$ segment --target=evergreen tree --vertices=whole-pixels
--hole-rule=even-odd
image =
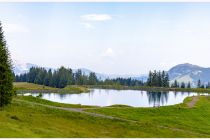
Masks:
[[[169,87],[169,75],[164,71],[163,70],[161,74],[160,70],[158,73],[156,70],[153,72],[150,71],[149,74],[147,81],[147,86],[164,87]]]
[[[156,70],[153,72],[152,79],[152,85],[156,87],[158,87],[159,83],[158,85],[158,76]]]
[[[181,88],[185,88],[185,83],[183,81],[181,84]]]
[[[162,80],[162,87],[166,87],[166,82],[165,75],[165,71],[162,71],[162,76],[161,74]]]
[[[197,88],[201,88],[201,80],[199,79],[197,84]]]
[[[201,88],[205,88],[204,84],[203,84],[199,87]]]
[[[188,82],[187,88],[191,88],[191,84],[192,83]]]
[[[208,82],[208,85],[207,83],[206,88],[210,88],[210,82]]]
[[[67,85],[73,85],[74,83],[73,76],[72,69],[67,69],[67,76],[66,74],[67,78],[67,82],[68,80]]]
[[[165,87],[169,87],[169,77],[168,73],[166,73],[164,81],[165,81]]]
[[[179,87],[179,84],[176,79],[174,82],[174,87],[177,88]]]
[[[14,72],[12,72],[13,80],[14,83],[16,78],[16,77]]]
[[[153,72],[149,71],[149,75],[147,81],[147,86],[152,86],[152,73]]]
[[[82,71],[79,69],[75,74],[75,84],[78,85],[83,85],[83,78]]]
[[[97,78],[95,73],[93,72],[91,72],[89,76],[89,80],[88,84],[92,85],[96,85],[97,81]]]
[[[49,86],[51,86],[52,88],[53,84],[52,79],[53,75],[52,74],[52,70],[50,68],[48,71],[48,75],[47,73],[49,81]]]
[[[6,105],[10,103],[12,99],[13,89],[13,77],[12,70],[11,61],[8,49],[7,50],[6,40],[4,38],[2,26],[0,21],[0,106],[2,106]]]
[[[162,80],[163,80],[161,75],[161,71],[159,71],[158,74],[158,87],[162,87]]]

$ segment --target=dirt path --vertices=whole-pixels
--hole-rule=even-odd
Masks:
[[[192,101],[187,104],[189,108],[195,107],[194,106],[197,102],[199,100],[199,96],[193,96],[192,99]]]
[[[87,112],[83,110],[86,108],[71,108],[59,107],[48,105],[43,104],[39,103],[32,102],[18,99],[14,99],[14,101],[27,103],[33,105],[37,105],[46,107],[51,108],[57,109],[64,110],[72,112],[76,112],[88,115],[95,117],[99,117],[109,119],[113,119],[121,121],[124,121],[136,124],[137,125],[142,125],[142,123],[138,121],[126,119],[117,117],[111,116],[95,113]],[[161,128],[168,129],[169,129],[173,131],[186,132],[184,133],[193,134],[197,134],[205,136],[208,136],[209,138],[210,135],[206,134],[198,133],[185,130],[177,128],[173,128],[165,126],[157,125],[154,126]],[[193,100],[190,102],[194,102],[192,104],[192,106],[197,102],[195,101],[199,100],[193,97]],[[197,98],[199,97],[197,96],[196,96]]]

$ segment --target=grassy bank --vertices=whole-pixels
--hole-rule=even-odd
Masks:
[[[91,91],[88,89],[93,88],[109,89],[124,90],[141,90],[154,92],[163,91],[172,91],[189,92],[206,93],[210,93],[210,89],[196,88],[171,88],[155,87],[137,86],[130,86],[112,85],[89,85],[79,86],[75,85],[67,86],[66,87],[61,89],[40,85],[24,82],[14,82],[14,87],[20,92],[30,92],[41,93],[45,92],[46,93],[50,92],[61,93],[83,93]]]
[[[188,97],[183,104],[172,106],[156,108],[142,108],[124,107],[96,108],[91,109],[88,105],[87,112],[93,112],[122,118],[127,120],[123,121],[112,119],[107,119],[99,117],[96,117],[80,113],[50,108],[34,104],[34,103],[47,104],[45,105],[68,107],[86,107],[84,106],[80,106],[56,103],[33,97],[24,97],[20,96],[14,98],[11,105],[0,109],[0,137],[98,137],[102,138],[109,137],[210,137],[210,123],[209,119],[210,113],[210,97],[200,97],[195,107],[191,108],[187,108],[186,103],[192,100]]]
[[[95,108],[98,106],[92,106],[77,104],[69,104],[54,102],[47,100],[36,97],[30,96],[18,96],[13,100],[20,100],[29,101],[35,103],[40,103],[45,105],[49,105],[59,107],[75,108]]]
[[[179,92],[177,91],[184,92],[191,92],[206,93],[210,93],[210,89],[198,88],[171,88],[159,87],[155,87],[139,86],[129,86],[113,85],[95,85],[91,86],[85,86],[88,88],[94,88],[109,89],[124,90],[141,90],[154,92],[163,91],[175,91]]]
[[[15,88],[18,92],[25,92],[42,93],[54,92],[57,93],[78,93],[89,92],[89,89],[81,86],[68,86],[64,88],[60,89],[59,88],[55,88],[47,86],[40,85],[31,83],[23,82],[15,82],[13,83]]]
[[[193,135],[197,135],[196,137],[210,137],[210,118],[209,120],[210,112],[210,97],[201,96],[200,95],[199,100],[193,108],[188,108],[186,104],[192,100],[192,98],[186,98],[183,104],[176,105],[157,108],[103,108],[88,110],[87,111],[91,112],[104,114],[131,120],[134,120],[139,122],[143,124],[147,124],[146,128],[153,125],[156,126],[168,127],[171,130],[178,130],[173,134],[169,136],[172,137],[180,137],[178,131],[180,131],[185,132],[185,136],[188,137],[194,137]],[[167,137],[165,134],[160,137]],[[153,131],[151,131],[151,135],[153,135]]]

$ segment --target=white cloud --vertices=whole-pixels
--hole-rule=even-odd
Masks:
[[[94,29],[95,28],[94,25],[93,25],[89,23],[80,23],[87,29]]]
[[[102,56],[105,57],[111,57],[115,56],[115,53],[112,48],[108,48],[105,50],[106,51],[102,53]]]
[[[4,31],[7,33],[28,33],[29,31],[30,30],[26,27],[21,25],[15,24],[3,24]]]
[[[194,31],[190,29],[186,29],[186,30],[183,31],[187,33],[192,33]]]
[[[107,14],[89,14],[87,15],[82,15],[81,18],[82,20],[87,21],[105,21],[113,19],[111,18],[113,17]]]
[[[108,48],[106,51],[107,54],[113,54],[114,53],[112,48]]]

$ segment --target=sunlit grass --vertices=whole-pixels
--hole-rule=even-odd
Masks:
[[[65,93],[78,93],[89,92],[89,89],[87,87],[79,86],[72,85],[70,86],[65,86],[67,87],[60,89],[62,88],[57,88],[41,85],[31,83],[23,82],[15,82],[13,83],[15,88],[18,92],[38,92],[36,93],[48,92]]]

